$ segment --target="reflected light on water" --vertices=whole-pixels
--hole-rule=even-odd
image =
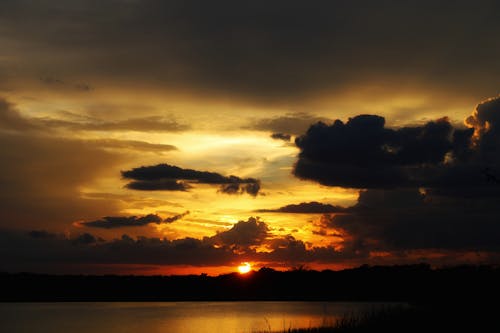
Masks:
[[[368,311],[388,305],[381,303],[348,303],[326,302],[144,302],[90,303],[34,303],[0,304],[1,331],[10,333],[25,332],[50,333],[55,332],[88,333],[107,333],[111,332],[130,333],[144,332],[153,333],[224,333],[243,332],[250,333],[288,330],[290,328],[299,328],[318,327],[326,323],[332,323],[344,314],[362,311]]]

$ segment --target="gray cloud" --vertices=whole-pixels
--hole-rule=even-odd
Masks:
[[[424,178],[434,176],[426,173],[429,168],[442,166],[448,153],[452,153],[455,143],[453,139],[453,128],[447,119],[442,119],[419,126],[390,129],[385,127],[385,119],[379,116],[371,115],[360,115],[349,119],[345,124],[339,120],[330,125],[319,123],[312,125],[306,133],[296,139],[296,144],[300,149],[299,158],[294,169],[294,174],[300,178],[315,180],[324,185],[360,188],[395,187],[400,186],[423,186],[429,184],[432,180]],[[472,131],[468,131],[468,140],[462,140],[464,150],[470,142]]]
[[[186,216],[191,212],[187,211],[186,212],[169,217],[166,218],[162,221],[165,223],[172,223],[180,219],[181,219]]]
[[[483,215],[470,216],[457,220],[447,220],[447,224],[436,227],[439,218],[450,216],[435,214],[434,208],[443,211],[438,205],[429,207],[423,202],[420,194],[410,192],[389,192],[381,190],[371,190],[361,195],[358,203],[349,214],[325,215],[322,221],[324,228],[340,230],[346,238],[342,248],[331,246],[312,246],[292,236],[274,236],[266,223],[256,218],[240,221],[229,229],[203,239],[185,238],[171,240],[156,238],[140,237],[134,238],[125,234],[120,238],[105,240],[87,233],[70,236],[50,233],[42,230],[23,232],[4,229],[0,230],[2,269],[9,271],[53,271],[65,274],[83,266],[86,273],[100,270],[101,265],[121,265],[121,271],[124,265],[187,265],[202,266],[235,265],[247,260],[272,265],[286,265],[290,267],[310,263],[331,263],[345,265],[358,265],[368,261],[381,264],[408,263],[425,260],[437,264],[461,262],[470,251],[482,251],[482,262],[495,262],[498,257],[498,230],[492,216],[484,220],[474,220],[466,218],[483,218]],[[383,251],[392,255],[381,257],[372,257],[372,252]],[[267,246],[268,252],[257,252],[259,246]],[[479,225],[471,221],[482,221]],[[455,210],[455,217],[461,214]]]
[[[31,65],[25,71],[44,72],[64,82],[80,82],[79,77],[85,77],[85,82],[102,81],[160,87],[167,91],[193,91],[213,95],[231,94],[235,98],[287,102],[338,92],[347,87],[357,87],[373,82],[380,86],[398,87],[402,85],[434,91],[457,91],[476,98],[497,92],[498,61],[500,48],[495,40],[500,28],[496,15],[500,8],[494,0],[439,2],[429,0],[407,1],[388,0],[381,3],[367,0],[357,1],[307,1],[292,0],[239,2],[220,0],[207,2],[196,0],[100,1],[99,6],[87,1],[5,1],[1,2],[2,38],[10,47],[5,49],[6,59],[15,58],[18,62]],[[27,77],[34,74],[17,71]]]
[[[500,160],[497,151],[500,146],[500,135],[498,129],[500,125],[500,98],[496,97],[479,104],[473,114],[465,120],[469,128],[454,128],[445,117],[419,126],[409,126],[392,129],[385,127],[385,118],[373,115],[362,115],[351,118],[345,123],[339,120],[330,125],[318,123],[310,127],[306,133],[296,139],[296,144],[300,149],[299,158],[294,168],[294,174],[300,178],[313,180],[325,185],[358,188],[376,188],[423,187],[433,194],[474,197],[479,196],[500,196],[500,189],[493,180],[497,179],[496,171],[500,169]]]
[[[83,264],[87,271],[92,269],[92,265],[112,264],[147,265],[191,265],[200,266],[235,265],[243,261],[272,262],[281,264],[285,262],[292,264],[302,262],[343,260],[344,255],[330,247],[307,249],[305,243],[290,236],[278,237],[272,235],[266,223],[256,218],[250,218],[246,221],[240,221],[227,230],[202,239],[184,238],[172,240],[143,237],[133,238],[125,234],[120,238],[105,240],[88,233],[79,234],[69,237],[62,234],[53,234],[43,231],[27,232],[0,229],[0,257],[4,258],[2,268],[13,271],[28,270],[44,267],[45,273],[50,266],[59,272],[68,272]],[[264,244],[269,245],[271,252],[257,252],[255,247]]]
[[[80,222],[76,223],[77,226],[97,228],[112,229],[126,227],[139,227],[148,225],[153,224],[172,223],[184,217],[190,213],[187,210],[186,212],[162,219],[161,217],[155,214],[150,214],[143,216],[139,217],[135,216],[122,216],[116,217],[110,216],[104,217],[99,220],[90,221],[86,222]]]
[[[218,173],[189,169],[185,169],[175,166],[167,164],[160,164],[153,166],[144,166],[125,171],[122,171],[122,178],[134,180],[126,185],[126,187],[137,190],[158,190],[185,191],[190,188],[192,183],[219,185],[219,192],[230,194],[240,194],[247,193],[253,196],[257,195],[260,189],[260,181],[253,178],[241,178],[232,175],[228,176],[224,176]]]
[[[498,215],[497,199],[472,198],[445,198],[429,194],[423,195],[417,190],[410,189],[406,190],[370,190],[361,192],[357,204],[349,209],[348,213],[322,217],[323,226],[339,230],[348,235],[345,245],[359,251],[400,251],[423,250],[484,251],[498,252],[500,248],[497,240],[500,236],[500,225],[497,221]]]
[[[193,187],[185,182],[168,179],[160,179],[158,180],[147,180],[131,181],[124,186],[129,189],[135,190],[146,191],[186,191]]]
[[[78,225],[83,226],[97,228],[103,228],[108,229],[124,227],[133,227],[144,226],[149,224],[154,223],[158,224],[162,222],[162,218],[157,215],[153,214],[149,214],[141,217],[132,216],[126,217],[115,217],[107,216],[109,217],[104,217],[100,220],[91,221],[78,223]]]
[[[313,201],[313,202],[302,203],[298,204],[292,204],[288,205],[275,209],[263,209],[257,211],[259,212],[278,212],[283,213],[314,214],[337,213],[346,211],[346,208],[329,204],[326,204]]]
[[[245,249],[253,245],[260,245],[270,236],[269,229],[266,223],[256,218],[251,217],[246,221],[240,221],[234,225],[229,230],[218,233],[208,240],[220,246],[227,246],[232,248],[236,247]]]

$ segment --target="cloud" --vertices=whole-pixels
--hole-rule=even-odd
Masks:
[[[52,77],[41,77],[40,80],[43,83],[49,86],[51,86],[55,88],[67,88],[76,90],[84,92],[88,92],[94,89],[89,84],[85,83],[74,83],[66,82],[62,80]]]
[[[379,116],[371,115],[361,115],[349,119],[345,124],[340,119],[329,125],[318,123],[311,126],[305,135],[296,138],[296,144],[300,149],[299,159],[294,167],[294,173],[298,178],[315,180],[324,185],[357,188],[378,188],[404,186],[422,186],[430,182],[425,179],[417,179],[426,175],[418,175],[415,169],[425,170],[430,167],[436,167],[443,164],[448,153],[452,152],[455,143],[452,138],[453,128],[446,118],[429,122],[422,126],[406,127],[395,129],[385,128],[385,118]]]
[[[352,266],[368,262],[380,264],[408,263],[426,261],[437,264],[456,264],[465,261],[469,262],[471,253],[481,253],[480,261],[493,263],[498,257],[498,227],[493,215],[482,221],[481,206],[477,206],[477,215],[447,221],[444,225],[435,227],[444,216],[435,213],[441,211],[438,204],[428,207],[420,194],[409,191],[401,192],[390,192],[383,190],[370,190],[363,193],[349,214],[325,215],[321,221],[324,228],[337,230],[344,239],[343,244],[316,246],[289,235],[279,236],[273,234],[270,227],[258,218],[250,218],[246,221],[239,221],[229,229],[202,239],[188,237],[171,240],[151,237],[132,237],[126,234],[110,240],[105,240],[88,233],[72,235],[54,234],[41,230],[26,232],[4,229],[0,230],[2,269],[13,272],[24,271],[68,273],[74,271],[93,272],[93,266],[98,272],[100,265],[159,265],[228,266],[250,261],[272,266],[291,267],[304,264],[325,263],[347,266]],[[465,215],[454,209],[455,216]],[[435,249],[434,244],[441,244]]]
[[[89,117],[82,117],[78,120],[74,119],[70,120],[46,117],[26,117],[21,115],[14,105],[0,97],[0,129],[12,131],[31,131],[46,132],[54,129],[63,128],[71,130],[88,131],[131,131],[154,132],[175,132],[184,131],[190,128],[188,125],[180,124],[173,119],[160,116],[140,117],[131,118],[123,120],[109,121],[104,121],[101,119]],[[109,145],[126,145],[137,147],[147,144],[140,141],[108,139],[102,139],[101,143]],[[159,149],[161,145],[157,145],[153,148]],[[150,144],[149,149],[154,147]]]
[[[186,128],[173,122],[168,124],[160,120],[154,121],[155,118],[130,119],[126,121],[112,123],[118,126],[115,128],[108,123],[103,123],[93,119],[94,123],[90,122],[85,124],[68,121],[43,118],[30,118],[22,116],[13,104],[4,99],[0,98],[0,130],[27,135],[51,135],[52,128],[65,127],[74,130],[88,130],[92,129],[99,130],[129,130],[152,131],[178,131]],[[148,151],[160,153],[177,150],[176,146],[165,144],[155,144],[147,142],[135,140],[101,139],[86,140],[87,143],[103,148],[120,149],[130,149],[142,151]],[[148,127],[149,120],[151,120],[151,126]]]
[[[446,117],[420,125],[395,128],[385,128],[385,118],[374,115],[362,115],[351,118],[345,123],[338,119],[330,125],[319,123],[312,125],[306,133],[296,139],[296,144],[300,151],[299,157],[294,167],[294,173],[298,178],[316,181],[323,185],[356,188],[373,188],[424,187],[435,194],[467,196],[499,196],[500,192],[498,187],[487,181],[495,178],[500,166],[500,159],[496,152],[500,146],[499,121],[500,107],[499,98],[494,98],[479,104],[473,115],[466,119],[465,124],[470,128],[454,128]]]
[[[303,133],[308,129],[310,125],[319,122],[327,122],[330,120],[323,117],[319,117],[303,112],[299,112],[297,113],[290,113],[283,116],[279,116],[272,118],[265,118],[257,120],[251,125],[247,127],[249,128],[262,131],[268,131],[272,132],[281,137],[272,137],[274,138],[283,139],[282,136],[299,135]]]
[[[38,127],[27,119],[23,118],[15,108],[13,104],[10,103],[6,100],[0,97],[0,130],[18,131],[33,130],[39,129]]]
[[[349,209],[348,213],[335,215],[325,215],[322,220],[323,227],[327,227],[341,232],[345,238],[345,246],[350,247],[355,251],[401,251],[424,250],[483,251],[499,252],[500,248],[497,240],[500,235],[500,225],[497,221],[498,215],[497,199],[472,198],[446,198],[421,193],[414,188],[404,190],[369,190],[361,192],[357,204]]]
[[[104,241],[101,239],[96,237],[91,234],[87,233],[82,233],[84,234],[79,235],[71,240],[72,243],[76,245],[89,245],[97,243],[99,241]]]
[[[86,222],[79,222],[75,223],[76,226],[81,227],[88,227],[97,228],[112,229],[126,227],[139,227],[148,225],[153,224],[172,223],[184,217],[189,214],[189,210],[184,213],[180,214],[169,217],[163,219],[158,215],[154,214],[150,214],[143,216],[139,217],[135,216],[126,216],[114,217],[110,216],[104,217],[99,220],[90,221]]]
[[[96,140],[88,140],[86,141],[94,143],[97,145],[104,148],[119,149],[128,149],[135,150],[143,152],[148,151],[159,153],[170,152],[168,151],[179,150],[176,146],[165,144],[155,144],[147,142],[134,140],[128,140],[106,139],[100,139]]]
[[[185,182],[168,179],[160,179],[155,181],[153,180],[146,180],[134,181],[130,182],[125,185],[126,188],[134,190],[149,191],[186,191],[193,187]]]
[[[85,222],[78,223],[79,226],[83,226],[97,228],[103,228],[108,229],[124,227],[133,227],[144,226],[153,223],[159,224],[162,222],[162,218],[157,215],[153,214],[149,214],[141,217],[132,216],[126,217],[110,217],[112,216],[105,217],[100,220]]]
[[[174,146],[163,144],[155,144],[132,140],[101,139],[91,140],[70,139],[50,130],[36,119],[24,117],[15,106],[4,99],[0,99],[0,153],[3,158],[0,167],[0,182],[2,189],[0,193],[0,224],[15,220],[19,226],[30,226],[35,228],[42,222],[50,228],[55,225],[62,225],[76,217],[83,218],[107,214],[111,211],[118,211],[119,201],[105,198],[96,198],[82,197],[81,192],[82,187],[103,176],[109,176],[114,169],[126,159],[121,149],[147,150],[159,153],[174,150]]]
[[[209,238],[209,241],[219,246],[225,246],[243,248],[247,248],[253,245],[259,245],[263,243],[270,234],[267,224],[257,218],[250,217],[247,221],[240,221],[233,225],[229,230],[217,233],[216,235]]]
[[[230,194],[238,194],[247,193],[253,196],[257,195],[260,189],[260,181],[253,178],[240,178],[236,176],[223,176],[218,173],[188,169],[184,169],[176,166],[165,164],[159,164],[154,166],[144,166],[125,171],[122,171],[122,177],[126,179],[132,179],[133,181],[127,184],[126,187],[138,190],[160,190],[185,191],[191,187],[190,184],[194,183],[215,185],[219,185],[219,192]]]
[[[69,236],[62,234],[53,234],[49,237],[37,235],[44,232],[38,230],[35,237],[33,232],[25,232],[0,229],[0,257],[4,258],[1,268],[10,271],[34,271],[68,273],[82,266],[89,272],[93,265],[185,265],[203,266],[235,265],[245,261],[263,262],[281,265],[285,262],[291,264],[307,262],[342,260],[343,255],[331,247],[308,249],[305,243],[290,236],[274,236],[265,222],[252,217],[245,221],[239,221],[229,229],[218,233],[210,237],[199,239],[189,237],[170,240],[140,236],[135,238],[125,234],[119,238],[104,240],[94,235],[86,233]],[[267,246],[268,250],[262,252],[257,249],[261,246]]]
[[[229,184],[222,184],[219,188],[219,192],[227,194],[242,194],[246,193],[256,197],[260,190],[260,181],[256,179],[250,178],[244,179],[242,180],[237,177],[229,176],[234,178],[234,182]],[[243,181],[246,183],[242,183],[239,181]],[[247,181],[251,181],[248,184]]]
[[[94,214],[105,214],[115,210],[117,206],[114,202],[107,200],[88,200],[81,197],[81,187],[104,175],[108,175],[110,170],[117,167],[123,160],[121,156],[113,152],[105,151],[97,144],[85,141],[51,137],[29,132],[23,133],[4,133],[0,131],[0,153],[2,160],[0,167],[0,182],[2,188],[0,192],[0,224],[5,224],[14,219],[19,226],[30,226],[35,227],[43,222],[48,226],[58,224],[62,225],[76,216],[85,217]]]
[[[290,142],[291,138],[291,136],[290,134],[278,133],[272,133],[271,136],[271,138],[278,140],[282,140],[286,142]]]
[[[102,1],[97,7],[86,1],[41,0],[34,3],[23,1],[1,1],[0,8],[2,24],[2,38],[9,47],[4,52],[6,70],[17,64],[31,64],[17,69],[18,77],[27,78],[41,72],[65,82],[86,82],[97,87],[109,85],[160,87],[163,91],[194,92],[260,101],[288,103],[341,92],[346,86],[357,87],[374,82],[379,86],[406,86],[444,91],[459,91],[474,97],[496,91],[500,48],[494,41],[500,25],[491,15],[500,9],[497,2],[488,0],[473,2],[461,0],[438,5],[430,0],[407,3],[393,0],[378,4],[365,0],[355,2],[321,1],[304,2],[299,0],[238,2],[221,0],[204,3],[196,0]]]
[[[388,253],[395,259],[403,253],[419,251],[451,254],[481,252],[497,253],[500,249],[496,240],[500,235],[500,228],[497,222],[500,191],[497,180],[497,172],[500,168],[500,158],[497,154],[500,142],[500,97],[480,103],[472,115],[464,122],[470,128],[454,128],[446,118],[420,125],[386,129],[384,118],[372,115],[357,116],[344,123],[339,120],[330,125],[319,123],[310,127],[306,134],[296,139],[296,144],[301,150],[294,171],[298,177],[315,181],[324,185],[350,187],[365,189],[361,191],[356,205],[346,208],[342,214],[324,215],[319,224],[319,233],[326,235],[331,231],[343,239],[343,253],[365,253],[368,259],[374,253]]]
[[[346,210],[344,207],[336,206],[330,204],[326,204],[313,201],[313,202],[294,204],[287,205],[276,209],[262,209],[257,212],[277,212],[284,213],[313,214],[336,213],[343,212]]]
[[[2,189],[0,193],[0,221],[16,220],[19,225],[35,227],[42,222],[48,225],[65,223],[76,218],[90,218],[96,215],[104,215],[116,210],[125,203],[112,198],[92,198],[88,196],[82,196],[81,188],[102,176],[109,176],[118,165],[124,162],[126,157],[123,153],[130,150],[148,151],[161,154],[177,149],[174,145],[158,144],[134,140],[102,139],[94,139],[86,140],[65,138],[61,133],[53,131],[38,118],[26,118],[13,105],[4,99],[0,99],[0,153],[3,157],[3,162],[0,166],[0,182]],[[176,187],[177,190],[191,188],[187,183]],[[130,187],[144,188],[144,184],[129,184]]]
[[[123,120],[109,121],[105,121],[95,118],[90,118],[83,121],[71,121],[54,118],[32,118],[31,120],[33,123],[46,128],[64,128],[72,130],[89,131],[128,131],[151,132],[177,132],[189,130],[190,126],[179,123],[173,119],[160,116],[151,116],[147,117],[136,117]]]
[[[187,211],[181,214],[178,214],[171,217],[168,217],[163,220],[164,223],[172,223],[180,219],[181,219],[186,216],[191,212]]]
[[[472,115],[465,120],[466,124],[474,129],[474,138],[475,149],[484,163],[489,166],[497,166],[500,162],[500,157],[497,150],[500,148],[500,97],[497,97],[486,100],[478,105]]]

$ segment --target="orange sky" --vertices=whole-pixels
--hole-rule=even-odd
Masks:
[[[0,147],[3,162],[0,168],[0,234],[8,249],[4,271],[29,270],[53,272],[132,272],[174,274],[232,272],[242,261],[282,269],[304,265],[317,268],[339,268],[366,263],[388,263],[430,261],[439,264],[462,262],[495,262],[498,253],[487,235],[498,231],[488,223],[499,215],[493,203],[497,190],[479,191],[474,183],[464,185],[480,212],[471,210],[469,219],[484,219],[486,226],[470,232],[480,240],[472,243],[461,239],[473,226],[452,222],[463,202],[445,195],[441,180],[422,180],[420,172],[404,184],[381,186],[350,180],[322,179],[317,168],[306,176],[297,174],[299,154],[313,148],[298,146],[294,143],[313,123],[340,120],[345,124],[356,115],[378,115],[385,118],[384,128],[394,130],[410,127],[419,128],[446,116],[452,129],[445,140],[452,145],[458,145],[451,136],[465,129],[464,121],[482,100],[497,96],[500,48],[494,39],[500,28],[494,16],[499,6],[493,0],[478,4],[463,1],[439,7],[430,1],[405,6],[395,1],[379,6],[367,1],[364,5],[338,2],[318,5],[294,1],[282,6],[257,1],[254,5],[219,1],[210,5],[187,1],[104,1],[98,4],[82,0],[69,4],[63,0],[35,3],[7,1],[0,5]],[[138,190],[126,185],[138,179],[124,179],[122,171],[164,164],[187,170],[214,173],[226,180],[211,182],[198,175],[192,179],[164,177],[185,190]],[[474,158],[464,160],[451,145],[437,161],[416,162],[407,167],[426,171],[430,163],[447,167],[448,158],[463,166],[494,170],[498,161],[476,147]],[[496,104],[468,124],[495,146]],[[427,221],[446,220],[442,228],[409,221],[406,211],[426,212],[419,218]],[[323,207],[298,213],[279,208],[318,201]],[[236,193],[224,193],[222,188],[230,175],[238,177]],[[427,193],[424,201],[435,206],[420,209],[410,193]],[[260,186],[257,193],[244,192],[245,179],[255,179]],[[40,258],[24,250],[30,247],[47,249]],[[336,168],[336,164],[316,156],[320,167]],[[358,209],[367,202],[376,208],[368,215]],[[366,160],[366,174],[373,174],[372,161]],[[277,133],[291,137],[289,141],[271,137]],[[401,149],[396,141],[383,149]],[[391,221],[391,225],[377,228],[379,221]],[[321,154],[330,154],[334,148],[321,148]],[[422,242],[422,233],[436,241]],[[347,146],[357,140],[342,137]],[[397,163],[407,166],[411,157]],[[144,222],[145,215],[156,221]]]

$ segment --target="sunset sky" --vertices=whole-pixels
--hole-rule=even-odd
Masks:
[[[254,267],[336,269],[367,264],[397,264],[427,262],[437,266],[467,263],[500,264],[500,42],[500,3],[496,1],[409,1],[335,0],[331,1],[81,0],[1,0],[0,13],[0,271],[57,273],[122,274],[217,274],[235,271],[245,261]]]

